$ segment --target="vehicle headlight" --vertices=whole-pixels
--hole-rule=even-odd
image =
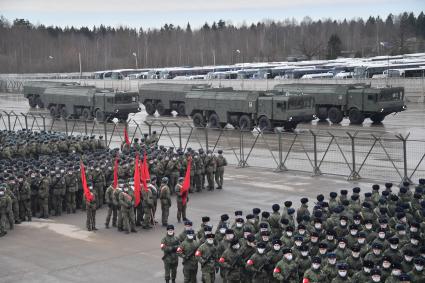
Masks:
[[[380,112],[383,112],[384,111],[383,107]]]

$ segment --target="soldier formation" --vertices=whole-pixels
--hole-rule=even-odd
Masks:
[[[159,198],[162,210],[162,226],[168,226],[168,212],[171,205],[171,195],[179,191],[189,158],[193,158],[191,175],[193,180],[189,192],[204,190],[207,178],[209,191],[215,189],[214,178],[217,182],[217,188],[222,189],[224,169],[227,163],[220,149],[217,156],[210,151],[204,153],[203,149],[196,151],[190,148],[177,150],[158,145],[158,137],[155,131],[150,136],[146,134],[140,139],[136,138],[130,145],[123,144],[121,148],[110,149],[106,147],[102,136],[97,137],[84,135],[70,136],[56,132],[22,130],[18,131],[0,131],[0,236],[4,236],[8,230],[13,230],[15,224],[19,224],[23,221],[31,221],[33,216],[48,218],[52,216],[60,216],[63,212],[74,213],[79,209],[87,211],[87,230],[96,232],[96,210],[106,205],[108,210],[104,227],[109,228],[110,223],[120,231],[128,233],[136,231],[135,227],[139,226],[148,229],[155,225],[155,214]],[[147,180],[148,190],[141,189],[140,204],[135,207],[135,200],[133,179],[135,158],[137,154],[142,157],[146,154],[151,179]],[[92,198],[89,202],[85,198],[83,192],[80,163],[84,164],[86,176]],[[178,214],[177,221],[186,220],[186,204],[182,205],[180,194],[177,198]],[[115,161],[117,165],[117,173],[119,180],[116,189],[113,185]]]
[[[285,201],[282,209],[279,204],[272,205],[270,212],[255,208],[244,217],[242,211],[236,211],[233,221],[227,214],[222,214],[214,232],[210,217],[202,217],[202,223],[196,233],[191,221],[186,221],[184,230],[177,236],[173,225],[168,225],[167,234],[161,241],[166,282],[175,282],[179,258],[182,258],[184,282],[195,282],[199,267],[202,274],[202,282],[214,282],[216,276],[220,276],[224,282],[232,283],[241,282],[246,283],[273,282],[296,283],[330,283],[351,282],[358,283],[381,282],[392,283],[399,282],[424,283],[425,279],[424,266],[425,260],[425,179],[419,179],[419,185],[414,187],[405,181],[397,191],[391,183],[385,183],[385,189],[376,184],[372,186],[372,191],[365,192],[362,197],[360,187],[353,188],[351,194],[346,190],[331,192],[327,201],[323,194],[318,195],[313,205],[309,206],[309,198],[300,198],[300,207],[296,209],[291,201]]]

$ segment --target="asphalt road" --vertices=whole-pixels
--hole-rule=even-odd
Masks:
[[[159,247],[161,238],[165,235],[165,229],[159,226],[150,231],[140,230],[135,234],[126,235],[114,229],[105,229],[103,225],[107,209],[102,209],[97,212],[97,232],[89,232],[85,230],[85,216],[83,212],[42,220],[35,218],[33,222],[16,225],[16,229],[0,239],[0,282],[159,282],[163,282],[163,265],[161,260],[162,254]],[[228,213],[233,221],[234,210],[242,210],[246,216],[254,206],[270,212],[272,204],[279,203],[282,207],[285,200],[292,200],[297,207],[302,196],[309,196],[311,206],[317,194],[322,193],[326,195],[332,190],[349,189],[358,185],[364,190],[370,190],[372,183],[349,183],[341,179],[322,177],[313,178],[305,174],[286,173],[282,174],[251,168],[242,169],[228,168],[225,174],[225,190],[191,194],[188,206],[188,216],[194,223],[196,228],[200,226],[202,216],[210,216],[215,226],[221,214]],[[175,197],[173,197],[173,203],[170,214],[170,223],[176,225],[178,234],[182,231],[183,225],[177,223]],[[180,261],[177,282],[183,282],[183,278]],[[161,218],[159,213],[155,219]]]

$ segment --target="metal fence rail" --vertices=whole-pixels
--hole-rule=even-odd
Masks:
[[[365,131],[352,132],[333,130],[329,132],[321,130],[314,131],[310,130],[306,131],[266,133],[255,130],[251,132],[229,129],[194,128],[189,122],[177,122],[154,120],[140,122],[132,118],[126,123],[107,123],[90,120],[85,120],[66,119],[54,120],[44,116],[3,111],[0,115],[0,129],[16,131],[23,129],[28,129],[36,131],[52,131],[63,132],[69,135],[104,135],[105,144],[110,147],[119,147],[123,141],[124,128],[127,127],[130,140],[142,137],[145,133],[149,135],[156,131],[160,144],[185,149],[224,150],[229,163],[241,169],[250,166],[268,168],[277,172],[291,172],[298,171],[311,173],[312,176],[325,175],[333,175],[342,176],[349,180],[357,180],[361,179],[398,182],[407,181],[415,184],[420,177],[425,177],[425,141],[409,139],[409,135],[376,134]]]

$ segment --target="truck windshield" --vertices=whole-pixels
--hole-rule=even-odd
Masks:
[[[401,100],[402,98],[402,93],[398,91],[392,92],[390,92],[384,91],[380,93],[378,97],[379,101],[386,101]]]
[[[120,104],[126,104],[136,102],[136,96],[126,95],[119,94],[121,95],[115,95],[115,103]]]
[[[288,109],[301,109],[305,107],[305,103],[309,101],[311,99],[305,99],[301,97],[293,97],[289,100],[288,105]]]

